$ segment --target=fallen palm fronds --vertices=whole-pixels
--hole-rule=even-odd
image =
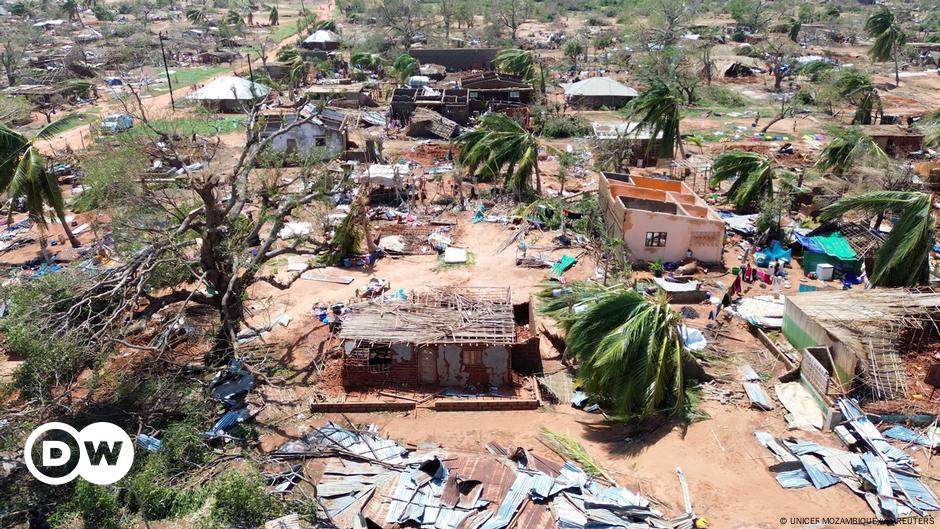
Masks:
[[[552,449],[561,455],[576,462],[590,475],[595,477],[602,476],[610,480],[602,468],[598,466],[584,447],[575,439],[569,435],[554,432],[544,427],[540,428],[540,439]]]

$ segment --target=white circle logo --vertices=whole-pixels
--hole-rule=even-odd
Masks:
[[[67,424],[58,422],[42,424],[32,432],[27,439],[24,448],[24,458],[28,470],[37,480],[50,485],[58,485],[67,483],[79,476],[92,484],[105,485],[115,483],[128,473],[134,461],[134,445],[128,434],[121,428],[111,423],[101,422],[91,424],[79,431]],[[62,476],[51,476],[43,473],[37,466],[33,459],[33,449],[39,440],[41,466],[46,469],[67,466],[72,459],[72,449],[77,449],[78,461],[74,469]],[[72,438],[74,445],[61,440],[40,439],[43,435],[53,431],[63,432]]]

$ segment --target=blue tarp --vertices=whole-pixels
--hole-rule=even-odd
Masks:
[[[797,233],[793,233],[794,237],[796,241],[808,251],[816,253],[825,253],[822,247],[815,243],[812,237],[801,235]]]
[[[781,261],[785,264],[791,263],[792,251],[789,249],[784,249],[779,241],[774,240],[769,247],[765,248],[760,251],[755,253],[755,261],[758,266],[766,266],[769,261],[774,260]]]

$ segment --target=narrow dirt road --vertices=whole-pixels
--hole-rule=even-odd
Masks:
[[[40,146],[41,150],[46,153],[62,150],[68,148],[78,151],[83,149],[90,136],[90,123],[73,128],[54,137]],[[170,111],[172,107],[170,93],[144,99],[148,116],[160,115]],[[98,106],[101,110],[100,115],[105,116],[109,114],[125,112],[121,102],[113,99],[99,102]],[[326,0],[311,8],[316,12],[318,20],[328,19],[335,6],[335,0]],[[217,78],[237,74],[248,72],[248,64],[244,60],[241,65],[209,78],[197,84],[203,85]],[[292,34],[279,42],[276,47],[268,52],[266,60],[274,60],[279,49],[291,43],[296,36]],[[173,95],[178,102],[194,91],[197,85],[192,85],[174,90]],[[260,58],[252,61],[252,68],[260,68],[262,63]],[[293,20],[283,22],[292,24]]]

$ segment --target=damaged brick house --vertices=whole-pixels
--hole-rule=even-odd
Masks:
[[[344,353],[343,380],[345,386],[397,384],[402,385],[458,386],[486,387],[511,385],[513,371],[536,372],[541,369],[537,335],[520,341],[525,332],[517,332],[530,318],[528,303],[513,307],[510,288],[469,287],[440,289],[410,293],[407,300],[381,301],[356,303],[350,306],[351,311],[343,320],[339,335]]]

